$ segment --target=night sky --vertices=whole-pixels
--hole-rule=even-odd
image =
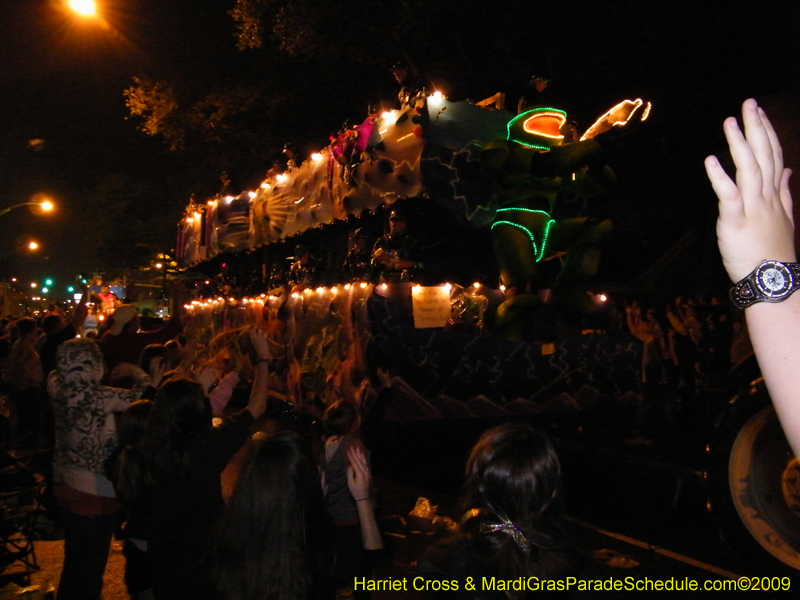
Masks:
[[[222,83],[274,77],[289,102],[273,126],[297,132],[295,143],[321,142],[348,117],[361,121],[367,103],[392,86],[389,53],[373,61],[360,60],[370,49],[360,42],[372,34],[352,27],[335,33],[341,40],[340,55],[303,62],[293,83],[288,61],[272,44],[257,52],[236,50],[234,22],[228,14],[235,0],[98,0],[109,28],[64,12],[58,0],[0,0],[0,208],[27,201],[37,192],[49,193],[58,203],[57,214],[40,218],[21,208],[0,218],[0,276],[73,278],[76,273],[103,269],[92,248],[97,206],[88,201],[100,181],[115,173],[147,182],[155,197],[150,210],[153,222],[169,221],[168,231],[191,193],[212,195],[216,190],[186,184],[187,156],[168,152],[163,140],[139,133],[136,120],[128,119],[122,91],[142,73],[167,80],[181,78]],[[628,196],[617,213],[622,232],[639,244],[628,212],[641,206],[644,222],[663,220],[667,210],[687,215],[713,243],[714,198],[703,179],[702,158],[706,153],[723,151],[720,122],[750,96],[759,98],[775,118],[795,169],[800,168],[792,127],[800,122],[796,96],[798,41],[797,2],[713,2],[536,2],[479,3],[468,1],[446,3],[464,10],[431,11],[431,22],[406,32],[405,46],[419,70],[446,83],[454,97],[481,99],[501,89],[518,90],[531,74],[543,72],[554,79],[553,88],[572,117],[585,129],[595,117],[623,97],[643,96],[655,102],[654,125],[643,151],[619,157],[615,170],[628,178],[621,193]],[[230,175],[240,188],[254,184],[269,166],[264,151],[243,161]],[[352,2],[356,24],[360,13],[372,33],[376,22],[393,17],[392,2]],[[44,245],[39,254],[26,257],[13,251],[21,235],[32,235]],[[664,234],[673,238],[681,224],[674,213],[665,220],[677,229]],[[319,88],[315,88],[314,73],[319,73]]]

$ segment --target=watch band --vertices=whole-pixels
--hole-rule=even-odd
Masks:
[[[771,260],[764,260],[749,274],[733,286],[730,291],[730,297],[732,301],[738,308],[743,309],[760,302],[778,303],[785,300],[800,288],[800,263],[795,262],[791,263]],[[778,289],[761,279],[772,270],[773,279],[777,273],[782,279]]]

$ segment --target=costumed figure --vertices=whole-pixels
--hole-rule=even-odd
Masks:
[[[297,167],[302,161],[298,156],[294,145],[290,143],[286,143],[283,148],[282,153],[286,160],[286,170],[291,171]]]
[[[381,283],[395,283],[403,281],[413,281],[424,266],[419,257],[419,241],[408,233],[408,224],[405,216],[399,210],[395,209],[390,212],[389,222],[390,232],[376,241],[372,254],[372,263],[378,269]]]
[[[398,93],[398,98],[401,108],[416,104],[417,100],[425,97],[425,86],[423,80],[417,75],[412,73],[408,66],[405,62],[401,61],[392,66],[391,71],[397,82],[401,87]]]
[[[370,245],[370,237],[364,228],[360,228],[355,231],[353,237],[353,246],[348,253],[345,259],[343,267],[346,277],[351,281],[361,281],[372,282],[376,269],[372,262],[372,253]]]
[[[315,287],[318,277],[318,265],[317,261],[311,254],[310,250],[306,246],[298,245],[295,251],[295,262],[292,263],[289,273],[289,282],[294,291],[300,290],[311,287]]]
[[[563,143],[571,128],[564,111],[546,106],[530,107],[507,124],[507,138],[489,142],[480,156],[483,170],[498,183],[498,209],[492,225],[492,245],[507,299],[498,309],[494,333],[507,339],[530,340],[534,335],[536,310],[542,303],[539,293],[544,286],[541,277],[539,262],[567,254],[559,273],[549,288],[548,302],[555,304],[567,315],[582,315],[595,309],[582,284],[597,273],[601,253],[600,244],[610,231],[611,221],[585,218],[554,220],[553,213],[562,194],[593,196],[606,190],[614,179],[613,172],[601,163],[604,150],[618,141],[629,123],[639,123],[648,117],[650,103],[638,100],[623,102],[613,108],[592,126],[579,141]]]
[[[104,314],[108,315],[114,312],[114,311],[121,303],[117,297],[110,289],[108,285],[103,285],[97,296],[100,304],[100,311]]]

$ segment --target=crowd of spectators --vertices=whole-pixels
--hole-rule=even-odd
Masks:
[[[81,304],[69,315],[52,313],[39,322],[28,317],[5,323],[3,381],[15,420],[9,441],[11,447],[53,452],[54,515],[65,531],[65,558],[59,590],[59,600],[100,598],[109,546],[114,535],[124,540],[125,582],[132,598],[182,599],[333,598],[337,589],[352,587],[353,578],[369,578],[383,545],[375,518],[369,454],[359,436],[360,418],[355,404],[343,399],[329,406],[323,418],[324,438],[317,441],[290,431],[250,439],[266,407],[270,357],[266,335],[253,328],[245,348],[199,365],[190,346],[182,344],[180,319],[154,332],[140,332],[135,308],[120,306],[96,341],[78,336],[85,311]],[[576,558],[566,543],[559,516],[560,466],[548,438],[527,427],[507,426],[487,432],[475,448],[467,467],[468,490],[459,534],[424,553],[419,570],[427,578],[443,581],[470,573],[498,574],[505,578],[592,573],[599,567]],[[745,320],[714,297],[677,297],[666,306],[632,300],[609,308],[611,334],[632,336],[642,342],[641,405],[636,424],[642,439],[698,409],[703,390],[723,384],[730,367],[748,354]],[[234,455],[246,443],[254,445],[226,513],[219,476]],[[236,389],[251,389],[248,403],[238,410],[229,403]]]
[[[253,328],[246,349],[199,363],[191,345],[181,344],[179,318],[154,331],[140,332],[135,307],[120,305],[96,340],[78,335],[85,312],[82,303],[69,315],[51,313],[40,322],[28,316],[9,323],[2,379],[10,416],[7,440],[15,452],[34,452],[52,457],[48,485],[54,501],[49,513],[64,533],[64,561],[58,589],[59,600],[99,600],[112,535],[123,539],[126,562],[125,582],[132,598],[262,598],[265,589],[277,598],[332,597],[332,590],[356,573],[370,574],[369,557],[383,547],[373,508],[368,453],[356,440],[357,420],[354,404],[339,404],[347,416],[325,477],[321,478],[310,440],[287,431],[253,442],[252,459],[243,472],[222,529],[224,507],[220,476],[234,454],[247,443],[267,405],[270,356],[266,335]],[[236,387],[250,388],[249,402],[240,410],[228,406]],[[348,522],[329,527],[332,514],[349,505]],[[330,489],[336,510],[323,500],[323,489]],[[45,355],[52,369],[42,366]]]

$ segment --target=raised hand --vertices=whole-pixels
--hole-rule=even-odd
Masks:
[[[267,334],[263,332],[259,329],[254,327],[254,328],[250,330],[250,339],[258,359],[270,360],[271,357],[269,347],[268,338]]]
[[[204,392],[207,396],[211,387],[217,380],[217,370],[214,363],[207,363],[199,368],[196,374],[196,379],[203,387]]]
[[[348,489],[355,500],[360,501],[370,498],[371,492],[371,477],[367,461],[363,449],[359,446],[350,446],[347,451],[349,464],[347,470]]]
[[[725,173],[716,157],[710,156],[705,160],[706,171],[719,201],[719,217],[717,223],[718,242],[724,265],[733,282],[737,282],[746,276],[764,260],[795,261],[792,204],[788,183],[791,170],[784,168],[781,147],[774,130],[764,112],[752,98],[743,103],[742,113],[744,128],[744,135],[733,116],[725,120],[723,127],[736,169],[736,182]]]
[[[167,363],[164,357],[159,356],[151,359],[149,367],[151,382],[150,386],[157,388],[160,386],[163,377],[167,370]]]

